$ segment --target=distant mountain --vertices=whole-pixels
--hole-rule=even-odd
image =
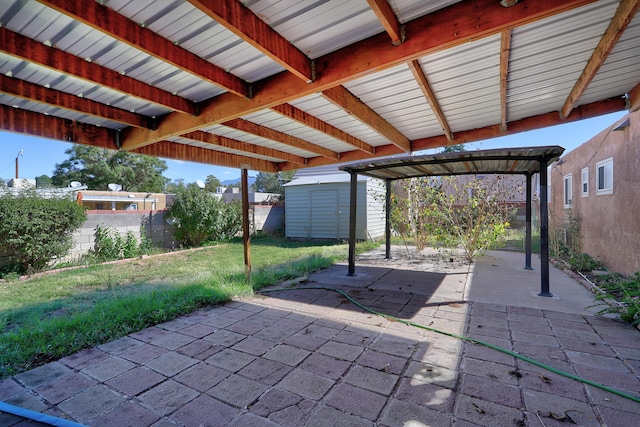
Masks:
[[[231,185],[235,185],[240,183],[241,179],[239,176],[238,178],[221,181],[221,186],[225,186],[226,187]],[[249,186],[253,185],[257,177],[253,177],[249,176],[248,178],[248,182]]]

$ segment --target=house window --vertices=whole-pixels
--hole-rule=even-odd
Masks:
[[[96,203],[95,205],[95,209],[98,210],[104,210],[105,208],[103,203]]]
[[[564,209],[568,209],[572,207],[572,175],[570,174],[564,176]]]
[[[608,159],[601,161],[596,164],[597,178],[596,176],[597,181],[596,194],[600,195],[613,193],[613,158],[608,158]]]
[[[582,183],[582,197],[587,197],[589,192],[588,179],[589,174],[588,173],[588,168],[583,168],[581,173]]]

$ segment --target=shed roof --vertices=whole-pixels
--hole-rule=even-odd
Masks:
[[[409,156],[364,162],[343,166],[340,169],[350,173],[355,173],[375,178],[393,180],[426,176],[440,176],[482,174],[519,174],[530,175],[540,170],[540,162],[544,161],[548,164],[558,159],[565,149],[559,146],[546,146],[542,147],[531,147],[455,152],[416,156]]]
[[[640,0],[524,0],[516,1],[484,0],[325,0],[274,1],[268,0],[115,0],[93,1],[45,0],[3,0],[0,10],[0,130],[174,159],[272,172],[367,159],[492,138],[631,108],[640,109]]]

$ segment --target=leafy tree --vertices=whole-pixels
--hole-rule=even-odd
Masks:
[[[242,225],[241,206],[239,202],[226,203],[214,195],[198,188],[189,188],[179,191],[167,212],[167,216],[173,220],[175,229],[174,236],[180,244],[190,247],[200,246],[204,242],[231,238],[240,231]]]
[[[512,210],[508,202],[512,195],[503,182],[500,176],[492,180],[473,179],[466,181],[457,177],[422,178],[405,180],[400,195],[393,198],[391,217],[392,223],[396,229],[405,239],[409,237],[414,239],[418,250],[423,249],[431,237],[444,248],[461,248],[466,259],[471,262],[502,235],[509,224],[507,220]]]
[[[39,197],[33,192],[22,192],[17,195],[8,194],[0,197],[0,247],[9,255],[10,261],[17,273],[29,273],[42,270],[54,259],[65,256],[73,244],[72,233],[79,228],[86,219],[86,214],[83,208],[79,206],[70,198],[58,199],[47,199]]]
[[[165,192],[171,194],[175,194],[182,190],[183,190],[187,187],[184,183],[184,179],[180,178],[172,181],[167,182],[165,186]]]
[[[464,144],[456,144],[454,145],[450,145],[443,147],[442,153],[458,152],[462,152],[467,150],[464,148]]]
[[[296,170],[289,170],[287,171],[283,171],[277,174],[263,172],[259,172],[252,187],[255,191],[262,192],[279,194],[283,195],[284,191],[283,184],[291,180]]]
[[[37,177],[36,178],[36,187],[39,188],[52,188],[53,186],[52,181],[50,177],[46,175],[42,175]]]
[[[213,175],[208,175],[205,181],[205,190],[209,192],[216,192],[217,188],[221,186],[220,180],[216,177]]]
[[[60,164],[56,164],[52,180],[53,185],[64,187],[72,181],[78,181],[95,190],[106,190],[109,183],[121,184],[123,191],[159,192],[163,190],[167,180],[162,174],[167,168],[166,162],[158,158],[136,154],[121,150],[117,151],[82,145],[74,145],[64,152],[70,157]]]

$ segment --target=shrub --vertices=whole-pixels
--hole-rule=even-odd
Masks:
[[[130,230],[123,236],[114,229],[110,227],[105,227],[99,224],[94,231],[94,246],[88,253],[99,261],[105,261],[126,258],[132,258],[149,253],[152,248],[150,240],[145,235],[145,230],[142,226],[140,243],[136,238],[133,232]]]
[[[86,219],[86,214],[83,208],[79,206],[69,198],[48,199],[40,197],[34,192],[28,191],[17,195],[9,194],[0,196],[0,245],[8,255],[10,263],[15,267],[14,271],[21,273],[30,273],[43,270],[53,259],[64,257],[73,246],[72,233],[77,230]]]
[[[391,223],[406,241],[405,234],[415,240],[418,251],[423,249],[430,240],[434,240],[444,248],[461,247],[465,260],[472,261],[506,232],[507,220],[512,210],[508,201],[513,197],[499,176],[492,180],[473,179],[468,181],[447,177],[438,178],[419,178],[404,181],[401,196],[392,199]]]
[[[197,188],[188,188],[179,192],[167,212],[167,216],[173,220],[175,228],[174,236],[180,244],[190,247],[199,246],[208,241],[229,239],[239,232],[242,226],[241,207],[240,202],[226,203],[209,193]]]

